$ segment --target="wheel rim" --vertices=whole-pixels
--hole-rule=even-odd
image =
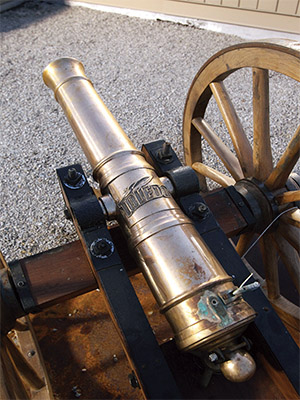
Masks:
[[[300,187],[299,183],[287,189],[286,185],[290,175],[299,157],[300,127],[299,125],[278,162],[273,166],[270,135],[269,86],[269,70],[279,73],[300,82],[300,43],[282,40],[275,42],[260,42],[246,43],[230,47],[219,52],[206,62],[195,77],[188,94],[185,107],[183,123],[183,134],[185,158],[186,164],[193,167],[197,171],[202,189],[207,190],[206,177],[223,187],[233,185],[253,177],[273,196],[278,207],[277,215],[281,212],[295,206],[295,202],[300,200]],[[280,217],[278,227],[267,233],[260,239],[260,246],[263,259],[268,297],[283,318],[294,326],[299,326],[299,308],[281,296],[278,272],[278,255],[280,257],[299,292],[300,269],[299,262],[299,237],[300,209],[294,209]],[[253,122],[253,145],[251,145],[225,86],[224,80],[235,72],[245,68],[252,68]],[[215,99],[218,108],[224,121],[233,147],[233,151],[224,143],[205,119],[208,105],[211,98]],[[202,140],[203,138],[225,167],[230,176],[204,164],[202,154]],[[253,239],[254,232],[249,232],[240,236],[236,249],[240,255],[244,254]],[[273,211],[272,218],[276,217]]]
[[[11,308],[6,309],[5,301],[2,297],[2,289],[1,291],[0,301],[1,305],[1,326],[0,349],[0,377],[1,379],[0,398],[4,400],[14,399],[19,400],[30,400],[37,397],[49,400],[53,398],[49,380],[38,344],[29,316],[16,319],[11,313]],[[9,269],[0,251],[0,272],[3,273]]]

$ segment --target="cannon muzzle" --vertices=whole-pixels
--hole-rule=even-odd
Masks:
[[[240,352],[233,350],[235,340],[255,317],[255,312],[243,299],[240,294],[233,294],[237,288],[197,232],[192,222],[181,210],[152,167],[146,161],[142,153],[135,148],[94,89],[92,83],[85,75],[83,65],[74,58],[62,58],[50,64],[43,73],[44,82],[54,91],[56,100],[60,103],[92,167],[95,180],[99,182],[102,194],[110,194],[116,205],[118,221],[132,247],[137,260],[163,314],[164,313],[174,332],[177,344],[180,349],[198,354],[208,353],[217,348],[228,349],[230,365],[235,367],[235,375],[230,376],[229,367],[223,367],[227,378],[237,381],[247,379],[254,373],[255,364],[251,357],[243,357],[243,365],[239,368]]]

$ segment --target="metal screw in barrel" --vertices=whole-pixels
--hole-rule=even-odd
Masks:
[[[76,170],[76,168],[72,167],[73,168],[69,168],[68,171],[67,175],[64,180],[64,185],[69,188],[72,189],[77,189],[82,188],[86,181],[86,179],[83,174]]]

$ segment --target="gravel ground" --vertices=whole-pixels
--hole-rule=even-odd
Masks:
[[[194,76],[202,64],[220,49],[241,42],[240,38],[167,22],[145,20],[82,8],[30,1],[1,15],[1,84],[2,92],[1,167],[1,189],[0,248],[8,261],[37,253],[68,242],[77,238],[72,224],[64,219],[63,210],[64,206],[55,174],[55,168],[77,162],[82,163],[86,172],[91,176],[91,170],[59,106],[54,100],[52,92],[42,83],[42,72],[49,62],[63,56],[72,56],[84,62],[87,75],[94,83],[96,89],[136,146],[140,147],[142,143],[162,138],[170,141],[182,158],[182,117],[186,95]],[[277,159],[296,126],[294,115],[299,104],[299,91],[292,82],[272,73],[272,117],[274,144]],[[251,78],[245,70],[228,83],[238,111],[244,115],[245,130],[250,133],[252,124],[250,87]],[[211,123],[219,126],[220,132],[226,134],[215,106],[210,105]],[[208,148],[205,159],[212,165],[217,164],[217,159]]]

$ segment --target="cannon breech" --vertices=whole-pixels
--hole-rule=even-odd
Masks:
[[[227,351],[227,358],[220,367],[226,377],[234,381],[242,381],[251,377],[255,369],[255,363],[248,353],[232,349],[236,340],[255,317],[255,312],[244,300],[229,276],[197,232],[193,223],[182,211],[154,169],[145,159],[144,154],[137,150],[116,121],[94,89],[90,80],[86,78],[82,64],[75,59],[63,58],[52,63],[45,69],[43,76],[45,83],[54,91],[56,100],[60,103],[93,169],[93,176],[100,186],[101,193],[114,203],[114,216],[120,225],[138,263],[160,308],[161,313],[165,315],[174,332],[177,346],[184,351],[189,351],[199,355],[221,348]]]

